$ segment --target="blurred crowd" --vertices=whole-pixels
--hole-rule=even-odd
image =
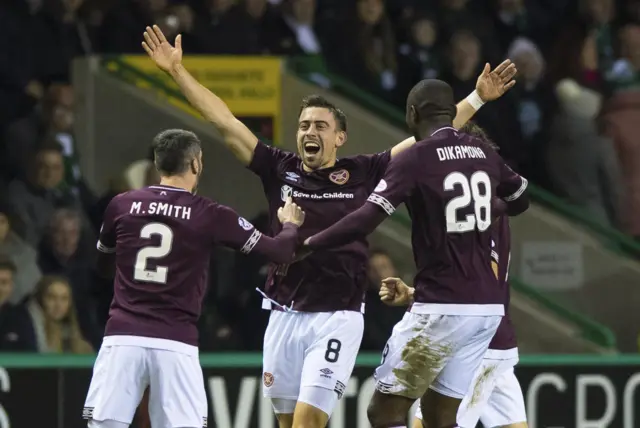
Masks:
[[[640,238],[640,64],[640,0],[330,0],[3,0],[0,4],[0,350],[87,353],[99,347],[113,287],[94,273],[95,241],[105,207],[115,194],[159,181],[151,161],[143,158],[112,179],[105,195],[96,195],[85,183],[79,161],[78,143],[74,134],[74,95],[70,80],[70,63],[74,57],[92,54],[140,53],[143,27],[156,23],[171,38],[181,32],[188,54],[311,56],[324,68],[357,83],[359,87],[402,108],[409,88],[421,78],[440,78],[452,84],[458,100],[470,93],[485,62],[496,65],[505,58],[513,59],[519,70],[516,86],[500,100],[480,110],[476,120],[500,146],[503,156],[525,175],[603,223]],[[260,310],[260,296],[253,290],[264,283],[268,264],[257,256],[238,256],[221,248],[209,273],[211,285],[201,323],[203,350],[259,350],[269,313]],[[385,316],[376,316],[381,310],[376,291],[382,277],[401,275],[387,253],[372,249],[364,349],[380,350],[402,311],[385,309]],[[253,220],[259,228],[266,228],[266,214]]]

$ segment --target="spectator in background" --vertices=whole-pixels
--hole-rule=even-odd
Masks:
[[[440,0],[440,11],[438,21],[442,28],[446,28],[449,32],[449,35],[459,30],[467,30],[474,34],[484,48],[484,53],[488,61],[493,62],[497,61],[500,55],[499,49],[493,29],[490,21],[482,11],[479,6],[478,2],[471,2],[468,0]]]
[[[273,26],[270,30],[269,39],[269,50],[271,54],[278,55],[318,55],[322,52],[321,42],[316,32],[315,26],[316,0],[285,0],[282,4],[282,15],[275,21]]]
[[[547,43],[549,34],[546,30],[550,24],[549,14],[545,14],[538,1],[516,0],[493,0],[496,5],[494,16],[495,33],[499,47],[502,52],[506,51],[516,38],[521,37],[525,37],[533,40],[537,43]]]
[[[28,303],[27,307],[35,334],[38,351],[42,353],[60,353],[85,354],[94,352],[92,346],[83,338],[78,324],[76,308],[73,302],[71,288],[68,282],[63,277],[49,276],[44,276],[37,285],[35,294]]]
[[[554,191],[569,202],[585,211],[597,221],[606,225],[619,225],[619,210],[622,198],[619,164],[611,140],[599,135],[595,119],[601,109],[602,95],[590,89],[582,86],[572,79],[565,79],[557,84],[555,90],[559,105],[552,124],[551,139],[547,156],[548,172]]]
[[[389,337],[394,326],[404,315],[406,308],[396,307],[389,307],[381,301],[378,293],[383,279],[394,277],[398,277],[398,272],[393,262],[388,254],[382,250],[373,250],[370,252],[368,273],[369,281],[369,287],[366,291],[365,300],[366,304],[366,308],[364,316],[365,320],[365,329],[361,347],[364,350],[378,350],[383,349]]]
[[[0,256],[0,351],[37,351],[33,329],[31,328],[29,316],[23,306],[15,306],[10,303],[9,299],[13,292],[13,283],[16,272],[16,266],[11,260],[3,256]]]
[[[271,4],[266,0],[241,0],[240,4],[244,11],[249,17],[252,23],[252,30],[258,38],[258,41],[260,53],[267,54],[274,54],[275,49],[272,45],[271,38],[273,37],[272,30],[277,24],[280,18],[279,11]]]
[[[47,79],[46,68],[42,59],[43,49],[38,43],[43,30],[40,22],[36,17],[42,7],[42,2],[29,2],[21,0],[3,0],[0,4],[0,40],[4,41],[0,50],[0,101],[0,129],[10,123],[28,114],[42,97]],[[5,155],[0,154],[0,160]]]
[[[628,24],[620,29],[619,34],[620,58],[615,62],[609,77],[609,86],[614,93],[621,92],[637,91],[640,90],[640,23],[636,24]]]
[[[477,77],[483,66],[482,59],[483,53],[479,38],[468,30],[460,30],[455,32],[451,38],[449,48],[450,66],[448,71],[442,79],[451,85],[456,99],[462,99],[475,89]],[[496,101],[489,109],[481,109],[476,116],[476,121],[500,147],[503,155],[507,160],[519,165],[522,161],[523,155],[519,138],[518,124],[513,103],[513,99],[510,94],[506,94],[501,99]]]
[[[393,26],[385,14],[383,0],[357,0],[355,22],[347,26],[345,38],[347,45],[343,50],[342,67],[343,71],[352,81],[382,97],[387,96],[396,88],[397,79],[396,45]]]
[[[99,36],[100,51],[104,53],[131,54],[140,54],[140,39],[145,27],[151,24],[162,24],[162,20],[166,17],[166,10],[168,6],[168,0],[118,0],[110,9],[104,18]]]
[[[15,269],[12,275],[13,282],[11,295],[9,299],[11,303],[16,304],[21,303],[25,297],[31,294],[35,288],[36,284],[41,277],[41,272],[37,264],[37,255],[36,251],[22,240],[14,230],[17,226],[19,221],[9,206],[0,206],[0,255],[8,257],[15,266]]]
[[[15,179],[8,185],[8,193],[9,201],[24,224],[24,240],[33,247],[37,248],[48,226],[54,210],[59,207],[72,207],[80,209],[80,202],[71,192],[60,189],[64,179],[64,162],[63,151],[59,143],[49,140],[38,147],[28,169],[28,180]]]
[[[614,83],[615,94],[605,102],[602,116],[605,133],[612,141],[615,147],[622,170],[624,186],[626,191],[622,211],[623,222],[625,231],[635,237],[640,239],[640,143],[638,139],[640,132],[640,80],[639,76],[640,66],[640,27],[636,24],[630,24],[622,28],[619,35],[622,57],[617,63],[618,74],[615,78]]]
[[[90,211],[90,217],[95,231],[98,232],[102,224],[104,212],[112,198],[119,194],[132,190],[140,189],[146,186],[157,184],[160,182],[160,177],[152,161],[148,159],[141,159],[130,164],[121,175],[111,179],[107,190]]]
[[[610,71],[615,61],[615,51],[614,47],[615,35],[614,20],[616,16],[616,6],[614,0],[579,0],[580,11],[583,21],[587,26],[590,37],[594,38],[599,70],[605,78]]]
[[[247,12],[239,5],[234,5],[233,0],[205,0],[203,9],[198,11],[194,23],[193,30],[187,42],[193,44],[192,49],[199,53],[214,54],[243,55],[253,55],[261,53],[260,42],[257,34],[254,30],[254,22]]]
[[[88,28],[85,22],[87,8],[84,8],[85,0],[46,0],[44,4],[43,10],[39,17],[43,24],[44,36],[38,40],[42,45],[43,62],[48,68],[47,72],[53,79],[63,81],[70,81],[71,62],[75,57],[93,54],[93,45]]]
[[[438,28],[434,17],[427,15],[421,15],[415,17],[410,26],[409,42],[400,45],[399,50],[399,77],[398,79],[400,96],[404,97],[408,93],[415,83],[423,79],[434,79],[439,77],[442,67],[442,59],[436,46],[438,41]]]
[[[93,268],[94,262],[93,253],[81,245],[82,219],[78,212],[68,209],[57,209],[52,216],[49,230],[39,247],[39,254],[38,263],[43,274],[67,277],[73,293],[72,295],[76,306],[83,309],[77,319],[84,335],[94,344],[101,343],[101,332],[97,329],[98,321],[96,315],[96,303],[93,297],[95,293],[94,286],[95,277]]]
[[[506,56],[514,62],[518,70],[516,85],[510,92],[517,110],[517,117],[524,155],[521,164],[521,172],[530,179],[538,183],[544,183],[546,179],[546,172],[544,155],[549,136],[548,129],[550,121],[549,106],[553,104],[553,95],[543,79],[545,68],[545,61],[538,47],[530,40],[519,36],[513,41]]]
[[[576,206],[581,208],[603,224],[612,225],[620,225],[620,209],[623,191],[620,178],[620,168],[610,139],[601,137],[595,120],[601,110],[603,99],[601,93],[602,83],[596,38],[587,25],[575,25],[572,33],[566,33],[556,42],[549,66],[549,73],[557,103],[554,110],[550,129],[551,133],[548,149],[546,154],[550,185],[554,192]]]
[[[95,197],[86,184],[81,173],[77,143],[73,132],[74,122],[74,110],[75,98],[73,88],[70,84],[52,84],[47,89],[41,109],[37,109],[29,116],[11,126],[6,133],[6,139],[8,146],[9,162],[21,172],[27,169],[28,162],[25,158],[36,150],[39,143],[48,140],[55,141],[61,145],[64,161],[64,178],[60,186],[60,190],[69,191],[79,197],[84,208],[89,209],[95,202]]]

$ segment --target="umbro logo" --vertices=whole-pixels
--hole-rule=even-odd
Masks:
[[[297,173],[291,172],[286,172],[286,179],[292,181],[297,182],[300,177]]]
[[[330,370],[331,369],[326,368],[322,369],[319,371],[326,375],[330,375],[334,373]]]

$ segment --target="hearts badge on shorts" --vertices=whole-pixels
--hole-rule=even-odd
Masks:
[[[263,382],[264,384],[267,388],[272,386],[274,382],[274,377],[271,373],[267,372],[264,372],[263,377]]]
[[[341,169],[330,173],[329,178],[332,182],[336,184],[341,185],[345,184],[349,179],[350,175],[348,171],[344,169]]]

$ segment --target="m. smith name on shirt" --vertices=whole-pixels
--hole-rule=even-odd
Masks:
[[[145,210],[142,207],[142,202],[136,201],[132,203],[130,210],[130,214],[144,214],[168,216],[176,218],[181,218],[189,221],[191,213],[191,207],[179,206],[161,202],[149,202]]]

